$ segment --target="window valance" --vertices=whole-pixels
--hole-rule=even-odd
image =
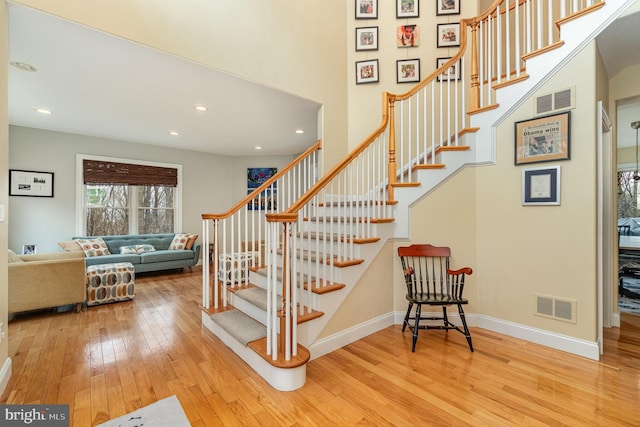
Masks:
[[[170,168],[137,164],[118,163],[109,161],[91,160],[83,159],[83,178],[84,184],[116,184],[139,185],[154,185],[177,186],[177,178],[178,170],[174,168]]]

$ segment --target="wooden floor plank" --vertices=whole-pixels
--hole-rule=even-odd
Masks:
[[[597,362],[478,328],[472,328],[475,352],[470,353],[463,336],[455,332],[421,331],[415,354],[411,352],[411,336],[396,324],[310,362],[307,366],[307,382],[302,389],[291,392],[275,391],[200,323],[201,275],[198,271],[137,275],[134,300],[88,308],[81,313],[44,311],[18,315],[8,324],[9,346],[13,374],[0,403],[69,403],[72,426],[84,427],[115,418],[158,400],[176,394],[192,426],[312,426],[319,425],[398,426],[431,425],[515,426],[524,425],[637,426],[640,416],[636,408],[640,399],[640,316],[622,313],[620,327],[605,330],[605,355]]]

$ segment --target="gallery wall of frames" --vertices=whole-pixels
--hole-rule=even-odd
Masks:
[[[421,79],[421,65],[425,71],[425,76],[450,59],[460,46],[460,24],[462,0],[396,0],[392,2],[388,0],[353,0],[355,7],[354,23],[355,29],[355,81],[356,85],[377,83],[381,81],[381,61],[395,61],[395,83],[418,83]],[[389,19],[385,19],[383,24],[379,17],[388,17],[395,14],[395,28],[389,24]],[[457,68],[453,71],[454,77],[459,78],[460,73]],[[437,53],[436,57],[432,58],[433,50],[429,47],[434,47]],[[386,76],[384,81],[391,82],[391,76]],[[390,39],[396,40],[392,46]]]

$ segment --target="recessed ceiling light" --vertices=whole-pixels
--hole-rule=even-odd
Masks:
[[[208,107],[207,107],[203,105],[195,105],[194,108],[196,110],[202,112],[208,111]]]
[[[168,131],[169,135],[174,136],[179,136],[179,132],[175,131],[169,131],[169,133]]]
[[[262,150],[262,147],[260,146],[255,146],[255,150]]]
[[[35,111],[42,114],[51,115],[52,113],[52,111],[45,108],[35,108]]]
[[[305,131],[301,129],[298,129],[294,132],[297,134],[304,134],[305,132]]]
[[[23,62],[17,61],[13,61],[9,63],[16,68],[20,69],[24,71],[34,72],[38,70],[37,69],[31,65]]]

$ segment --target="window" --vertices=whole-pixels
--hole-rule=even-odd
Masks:
[[[171,166],[145,163],[141,164],[134,161],[116,162],[112,159],[94,158],[78,155],[78,165],[82,174],[80,185],[82,225],[79,234],[90,236],[132,234],[171,233],[179,227],[180,211],[178,178],[180,171],[180,165]]]
[[[635,171],[618,171],[618,198],[617,202],[618,208],[618,218],[634,218],[640,216],[638,213],[638,180],[634,179]]]

